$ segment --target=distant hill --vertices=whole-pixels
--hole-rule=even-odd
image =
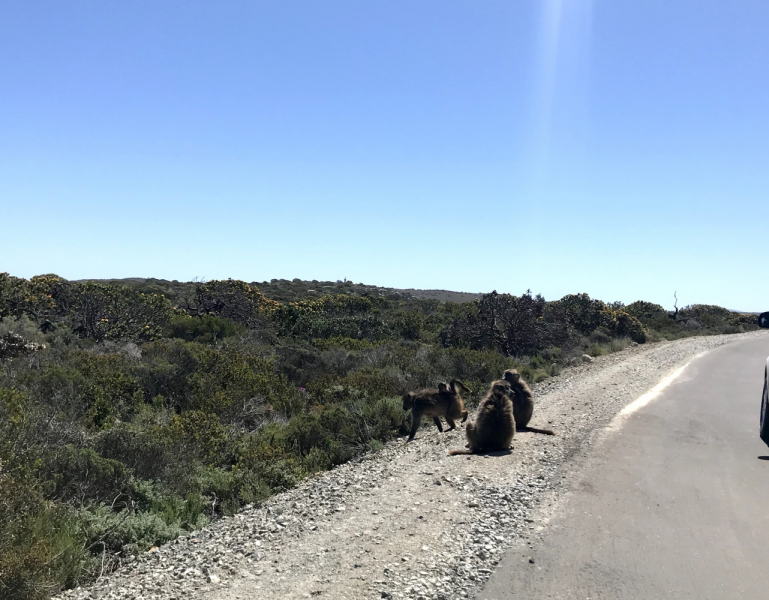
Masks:
[[[429,289],[430,290],[407,289],[397,289],[396,291],[420,299],[428,299],[437,300],[440,302],[452,302],[457,303],[470,302],[480,298],[484,294],[478,293],[463,292]]]
[[[325,294],[346,294],[362,296],[379,296],[395,299],[409,299],[434,300],[442,303],[449,302],[460,303],[473,301],[481,297],[482,293],[475,293],[430,289],[426,290],[390,288],[347,281],[333,281],[273,279],[269,281],[249,283],[256,286],[268,298],[284,302],[299,300]],[[126,285],[146,293],[163,294],[173,301],[191,290],[196,282],[182,282],[175,280],[170,281],[162,279],[131,277],[119,279],[87,279],[78,281],[91,281],[104,283]]]

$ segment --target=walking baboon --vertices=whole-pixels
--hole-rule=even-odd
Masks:
[[[468,450],[451,450],[448,455],[473,454],[483,452],[509,449],[515,433],[515,423],[513,415],[513,405],[509,395],[511,391],[508,383],[504,381],[494,381],[486,396],[479,405],[475,421],[466,425],[466,433],[468,444]]]
[[[513,410],[517,431],[527,431],[549,435],[555,435],[554,431],[547,429],[541,429],[527,426],[532,416],[534,408],[533,396],[530,388],[527,383],[523,380],[516,369],[510,369],[504,372],[503,378],[510,386],[512,391]]]
[[[459,380],[453,378],[448,385],[443,382],[439,383],[438,388],[429,388],[414,392],[409,392],[403,396],[403,409],[412,411],[412,423],[410,435],[408,441],[413,440],[420,425],[423,416],[430,416],[440,432],[444,431],[439,417],[444,417],[449,425],[449,431],[456,428],[455,420],[461,418],[464,423],[467,419],[468,414],[464,407],[463,400],[459,394],[459,390],[469,394],[473,392]]]

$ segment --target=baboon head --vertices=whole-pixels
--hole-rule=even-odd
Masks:
[[[406,411],[412,409],[414,405],[414,392],[409,392],[402,397],[403,404],[403,410]]]
[[[512,385],[516,385],[520,379],[520,375],[516,369],[510,369],[505,371],[503,376],[504,380]]]
[[[509,383],[505,382],[495,382],[492,386],[491,391],[492,395],[497,397],[508,394],[510,391],[510,387]]]
[[[452,392],[454,391],[450,389],[449,385],[444,382],[440,382],[438,385],[438,391],[442,393],[447,393]]]

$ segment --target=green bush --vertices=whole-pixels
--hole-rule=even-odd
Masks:
[[[56,499],[82,506],[115,502],[118,498],[130,496],[130,477],[125,465],[117,460],[104,458],[91,448],[78,448],[69,444],[55,449],[46,459],[40,474],[54,487],[49,494]]]
[[[623,310],[605,309],[602,313],[602,321],[601,326],[614,338],[623,338],[628,337],[638,343],[644,343],[646,340],[646,332],[640,321]]]
[[[252,328],[259,328],[264,327],[266,316],[279,308],[278,303],[268,299],[255,287],[245,282],[237,280],[214,280],[207,282],[196,282],[193,289],[181,303],[182,308],[189,314],[196,317],[213,316],[224,318],[245,327]]]
[[[98,341],[128,339],[139,341],[149,341],[160,337],[164,328],[171,319],[173,312],[170,302],[163,296],[142,294],[126,286],[117,286],[88,282],[80,284],[72,284],[70,293],[71,297],[71,308],[67,317],[74,331],[82,337]]]
[[[0,595],[6,600],[34,600],[47,598],[51,594],[65,587],[72,587],[78,584],[89,565],[89,556],[84,550],[84,541],[70,512],[64,507],[46,502],[38,484],[31,477],[21,474],[13,475],[3,470],[4,464],[0,462]]]
[[[372,348],[375,344],[365,339],[359,339],[347,337],[331,337],[329,338],[316,338],[312,340],[312,345],[320,350],[326,350],[334,348],[341,348],[350,351],[358,351]]]
[[[288,303],[278,306],[271,315],[279,325],[283,335],[289,336],[308,341],[319,339],[341,337],[374,341],[384,339],[391,335],[391,330],[378,313],[380,309],[389,305],[387,300],[356,296],[339,295],[328,295],[315,299]]]
[[[588,294],[568,294],[556,302],[563,307],[568,323],[580,333],[587,336],[599,327],[604,324],[605,318],[604,312],[608,308],[605,303],[599,300],[591,299]]]
[[[79,511],[78,524],[95,552],[121,553],[128,555],[146,551],[152,547],[172,540],[194,528],[205,525],[206,519],[198,521],[189,530],[176,523],[169,523],[162,515],[152,511],[141,512],[115,511],[103,505],[92,509]]]
[[[494,292],[485,295],[474,303],[474,308],[465,311],[454,319],[442,332],[442,340],[445,345],[467,347],[474,349],[495,349],[508,356],[521,356],[534,354],[552,346],[559,346],[567,342],[570,336],[567,320],[568,312],[560,305],[549,307],[542,295],[532,296],[530,291],[520,297]]]
[[[200,317],[194,317],[187,315],[175,315],[167,325],[165,333],[167,337],[176,338],[207,344],[215,343],[233,335],[243,329],[231,320],[210,315],[204,315]]]
[[[9,334],[15,334],[23,338],[26,342],[30,342],[38,344],[42,344],[46,341],[44,335],[40,332],[39,328],[35,322],[25,314],[19,317],[7,316],[0,321],[0,338]]]
[[[645,325],[654,320],[668,317],[667,311],[660,305],[653,303],[640,300],[627,305],[624,309],[627,313],[636,318]]]
[[[99,433],[92,441],[93,447],[104,458],[120,462],[136,480],[157,480],[174,493],[184,496],[188,491],[194,488],[194,469],[197,464],[196,456],[199,450],[195,448],[191,455],[185,444],[186,440],[177,435],[169,425],[149,425],[142,427],[121,423],[110,429]]]
[[[586,353],[591,356],[596,357],[608,354],[607,348],[603,344],[594,343],[587,348]]]

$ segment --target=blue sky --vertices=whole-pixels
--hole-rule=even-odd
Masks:
[[[142,276],[178,279],[231,277],[251,281],[275,278],[344,279],[388,286],[521,293],[530,288],[550,299],[580,291],[608,301],[646,299],[671,307],[675,290],[680,304],[709,303],[745,310],[769,310],[769,278],[764,274],[769,236],[769,5],[764,1],[581,0],[324,2],[29,2],[0,4],[0,269],[24,277],[51,271],[70,279]]]

